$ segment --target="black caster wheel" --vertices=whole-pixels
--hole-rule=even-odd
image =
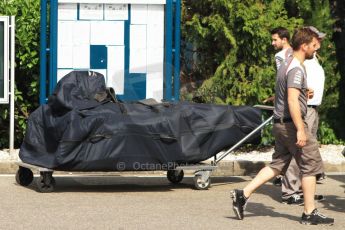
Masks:
[[[210,187],[211,183],[211,179],[208,177],[205,181],[202,176],[203,175],[195,175],[193,179],[194,183],[195,189],[200,190],[206,190]]]
[[[54,191],[56,182],[52,175],[52,172],[42,172],[41,171],[39,179],[38,177],[36,182],[38,190],[38,191],[44,193],[49,193],[53,191]]]
[[[20,166],[16,173],[15,179],[16,179],[17,184],[24,186],[27,186],[31,184],[33,180],[33,173],[30,169]]]
[[[168,170],[167,173],[167,178],[171,183],[176,184],[180,183],[184,177],[184,173],[183,170]]]

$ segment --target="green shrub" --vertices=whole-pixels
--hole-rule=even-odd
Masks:
[[[193,65],[182,65],[183,76],[188,76],[194,81],[203,82],[193,94],[198,101],[234,105],[249,105],[262,104],[263,100],[274,94],[274,88],[276,72],[274,62],[274,52],[271,42],[270,30],[278,26],[287,27],[292,34],[295,28],[305,25],[313,25],[329,35],[323,42],[320,52],[320,60],[326,72],[326,81],[324,98],[320,111],[321,120],[328,124],[327,129],[321,124],[320,141],[324,143],[329,141],[340,142],[339,133],[343,126],[337,118],[341,117],[339,107],[340,76],[337,65],[335,47],[332,41],[332,26],[335,21],[331,18],[329,2],[321,0],[316,1],[306,0],[278,0],[274,1],[264,0],[238,0],[231,1],[225,0],[205,1],[207,0],[195,1],[184,1],[182,32],[183,40],[186,41],[185,47],[192,46],[192,49],[182,49],[182,60],[188,59],[187,55],[192,56]],[[268,144],[273,142],[270,132],[263,131],[263,144]],[[194,98],[189,94],[187,98]],[[333,133],[332,137],[327,136]],[[186,68],[190,66],[194,68]]]
[[[15,76],[16,74],[15,109],[15,135],[16,141],[15,146],[18,147],[22,140],[26,127],[26,120],[31,111],[38,107],[38,92],[39,70],[39,33],[40,29],[39,25],[40,21],[40,1],[36,0],[2,0],[0,3],[0,15],[12,15],[16,16],[16,34],[15,39],[16,69]],[[1,105],[0,116],[0,149],[8,147],[9,108],[9,105]]]

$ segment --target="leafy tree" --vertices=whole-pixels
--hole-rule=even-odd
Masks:
[[[339,94],[340,90],[339,85],[340,75],[337,67],[335,47],[332,38],[332,26],[334,22],[330,14],[330,6],[328,0],[240,0],[231,0],[198,1],[184,0],[182,33],[187,49],[183,49],[182,55],[194,65],[182,64],[184,75],[195,81],[203,81],[203,83],[192,96],[186,95],[187,100],[195,96],[198,101],[224,104],[241,105],[253,105],[261,102],[266,98],[274,93],[275,76],[276,72],[273,61],[274,51],[271,45],[270,29],[279,26],[287,27],[292,34],[295,28],[305,25],[313,25],[328,34],[319,53],[321,62],[327,75],[325,97],[320,113],[322,122],[320,128],[321,139],[322,143],[341,143],[335,132],[339,126],[339,104],[334,102],[340,101]]]
[[[327,37],[323,40],[321,48],[318,52],[320,64],[323,66],[326,75],[325,88],[322,104],[319,111],[321,124],[320,122],[319,133],[321,138],[321,142],[325,144],[333,143],[335,144],[340,143],[339,137],[345,139],[345,132],[342,127],[345,122],[343,114],[344,114],[344,97],[341,97],[340,92],[344,89],[344,84],[341,84],[341,76],[337,60],[336,47],[333,38],[334,25],[336,20],[332,18],[330,1],[326,0],[288,0],[286,3],[286,8],[288,11],[289,15],[298,17],[304,19],[304,25],[313,25],[321,31],[327,33]]]

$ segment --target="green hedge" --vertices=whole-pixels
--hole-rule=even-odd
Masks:
[[[16,34],[15,38],[16,64],[16,73],[15,112],[15,135],[16,141],[15,146],[18,147],[22,141],[26,126],[26,120],[30,113],[34,109],[38,107],[38,89],[39,67],[39,44],[40,2],[39,0],[0,0],[0,15],[16,15]],[[0,105],[0,149],[8,147],[9,119],[9,105]]]
[[[332,26],[334,22],[330,15],[330,7],[328,1],[296,0],[277,0],[273,1],[263,0],[235,0],[193,1],[184,1],[182,30],[185,48],[182,48],[182,56],[194,58],[183,58],[189,62],[182,63],[183,71],[182,76],[202,83],[195,92],[183,95],[184,99],[189,100],[195,98],[199,101],[224,104],[239,105],[250,105],[261,104],[264,99],[274,94],[275,74],[274,55],[275,51],[271,45],[270,29],[279,26],[283,26],[289,29],[292,35],[295,28],[305,25],[313,25],[328,34],[322,45],[320,60],[326,72],[325,96],[320,110],[321,118],[319,139],[323,144],[335,143],[333,144],[343,143],[341,136],[342,130],[338,127],[344,127],[340,119],[334,119],[341,116],[341,110],[339,110],[339,87],[340,75],[338,71],[334,44],[332,40]],[[273,140],[269,131],[264,131],[263,144],[271,144]]]

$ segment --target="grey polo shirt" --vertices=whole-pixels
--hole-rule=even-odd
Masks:
[[[295,88],[300,90],[299,101],[301,112],[302,117],[306,116],[307,108],[307,81],[305,69],[297,59],[293,57],[288,57],[279,69],[277,73],[275,91],[274,114],[274,119],[287,118],[291,118],[288,106],[287,96],[287,88]]]

